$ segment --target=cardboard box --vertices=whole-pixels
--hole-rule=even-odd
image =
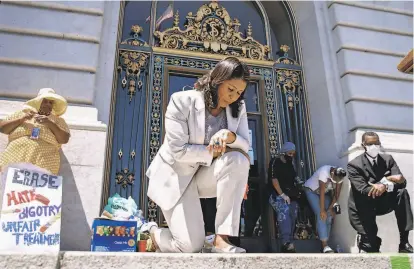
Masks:
[[[137,234],[137,221],[121,221],[105,219],[101,218],[98,218],[93,221],[92,230],[91,251],[102,252],[136,252]]]

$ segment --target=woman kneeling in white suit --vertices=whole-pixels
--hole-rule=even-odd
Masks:
[[[198,80],[194,90],[183,91],[172,94],[165,116],[165,139],[146,173],[149,179],[148,195],[161,209],[170,229],[161,229],[153,222],[147,223],[141,228],[141,232],[149,231],[158,252],[198,252],[202,249],[205,238],[203,215],[199,199],[217,197],[215,227],[216,235],[212,252],[243,253],[244,249],[231,245],[227,236],[238,236],[240,220],[240,211],[250,166],[247,153],[249,146],[249,131],[245,104],[242,100],[249,76],[248,68],[236,58],[230,57],[219,62],[212,71]]]

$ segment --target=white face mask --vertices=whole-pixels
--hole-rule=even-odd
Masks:
[[[380,152],[380,146],[378,145],[369,145],[371,146],[366,146],[366,153],[373,158],[376,158]]]

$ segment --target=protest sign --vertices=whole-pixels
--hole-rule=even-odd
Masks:
[[[62,190],[62,177],[46,173],[40,169],[15,168],[9,167],[7,171],[3,171],[6,175],[0,219],[1,226],[0,233],[0,250],[32,252],[50,252],[59,251],[60,247],[61,212]]]

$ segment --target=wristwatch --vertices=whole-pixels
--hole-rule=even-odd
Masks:
[[[390,181],[384,177],[380,182],[382,184],[386,186],[386,191],[389,192],[393,192],[394,187],[394,183]]]
[[[395,185],[391,182],[392,183],[387,184],[387,192],[393,192],[394,186]]]

